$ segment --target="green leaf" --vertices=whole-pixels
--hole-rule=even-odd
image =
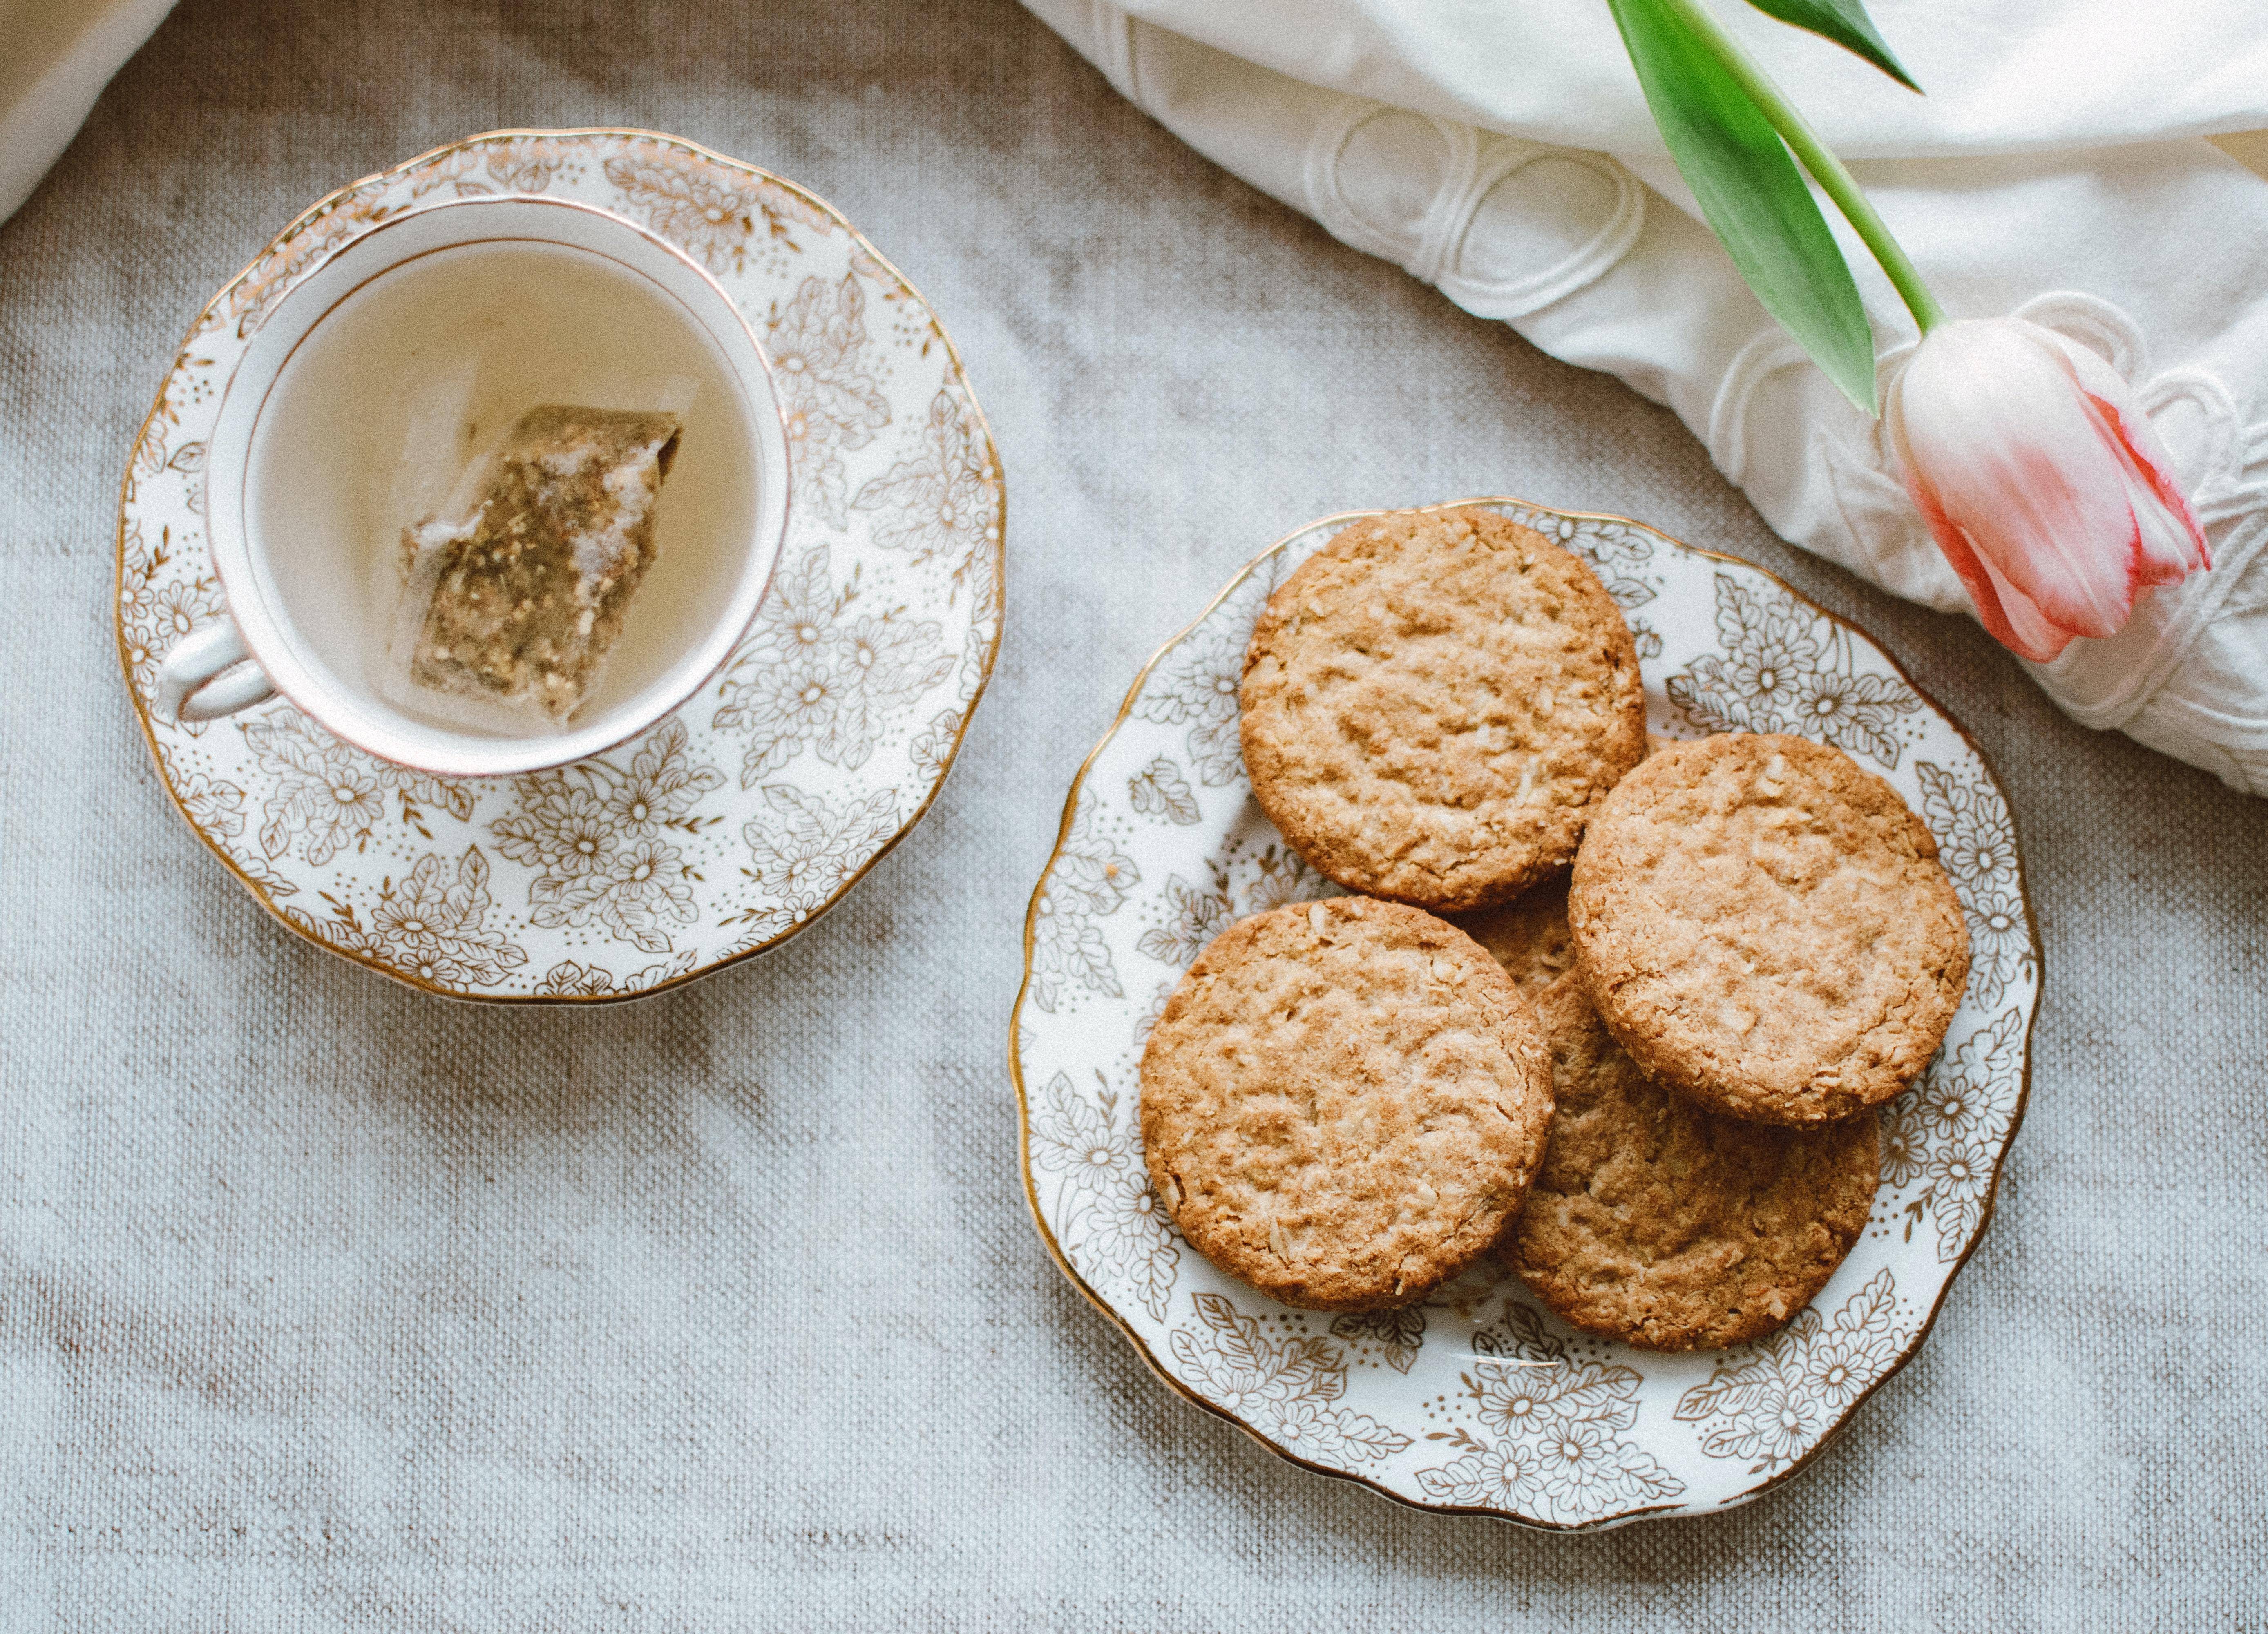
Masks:
[[[1760,301],[1849,398],[1869,415],[1877,413],[1874,342],[1856,283],[1815,199],[1782,140],[1753,101],[1666,0],[1609,0],[1657,125],[1708,223]]]
[[[1852,51],[1905,86],[1918,92],[1920,88],[1897,60],[1872,23],[1861,0],[1749,0],[1756,8],[1780,20],[1815,33]]]

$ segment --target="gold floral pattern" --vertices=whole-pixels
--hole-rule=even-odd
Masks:
[[[166,468],[180,475],[184,481],[186,502],[191,515],[202,519],[206,508],[204,474],[207,445],[202,442],[190,442],[174,451],[166,461]]]
[[[1910,1354],[1989,1214],[1997,1171],[2021,1110],[2038,970],[2007,806],[1977,751],[1868,639],[1752,568],[1693,550],[1638,524],[1486,500],[1592,561],[1623,606],[1643,607],[1641,652],[1655,731],[1687,736],[1718,715],[1841,742],[1882,769],[1936,834],[1970,915],[1980,966],[1938,1063],[1882,1119],[1884,1181],[1868,1228],[1821,1299],[1770,1342],[1716,1358],[1655,1355],[1570,1332],[1498,1275],[1465,1277],[1412,1310],[1314,1318],[1272,1304],[1191,1253],[1123,1189],[1141,1179],[1132,1112],[1139,1057],[1183,970],[1217,931],[1245,915],[1331,893],[1256,807],[1236,752],[1236,686],[1253,617],[1277,583],[1352,517],[1313,524],[1260,558],[1147,666],[1075,785],[1058,845],[1035,892],[1010,1063],[1024,1104],[1027,1178],[1036,1217],[1066,1272],[1112,1315],[1162,1376],[1290,1456],[1419,1505],[1486,1512],[1543,1527],[1594,1528],[1643,1515],[1705,1513],[1740,1501],[1810,1460],[1867,1393]],[[1150,1273],[1143,1244],[1175,1249],[1171,1284]],[[1115,1176],[1109,1210],[1073,1182],[1079,1176]],[[1992,934],[2006,936],[2006,956],[1988,971]],[[1376,1430],[1349,1435],[1344,1411]]]
[[[952,390],[941,388],[931,401],[917,453],[863,486],[852,503],[859,510],[890,513],[874,530],[877,543],[909,552],[916,563],[938,556],[952,563],[953,581],[969,587],[980,615],[991,612],[998,603],[995,563],[1001,521],[996,471],[990,444]]]
[[[469,847],[457,860],[453,871],[438,853],[422,856],[404,880],[382,879],[366,916],[349,902],[334,898],[330,917],[320,920],[295,908],[286,914],[316,938],[352,954],[400,968],[431,986],[457,988],[500,981],[506,972],[526,963],[526,951],[484,922],[493,902],[487,889],[490,865],[477,846]]]
[[[119,632],[122,659],[136,684],[154,688],[158,666],[179,642],[220,614],[223,606],[217,581],[209,574],[191,578],[166,570],[173,559],[170,528],[162,528],[155,548],[144,548],[137,536],[122,544],[118,593]],[[195,737],[205,732],[209,722],[183,722],[179,728],[185,736]]]
[[[865,296],[852,273],[830,288],[817,277],[806,278],[792,302],[775,305],[766,328],[766,348],[781,399],[799,492],[838,529],[844,525],[847,497],[844,452],[865,447],[890,420],[887,402],[868,370],[864,319]]]
[[[1142,953],[1182,970],[1193,963],[1214,938],[1228,928],[1233,919],[1226,892],[1226,870],[1222,870],[1210,886],[1190,885],[1177,875],[1168,877],[1160,909],[1162,922],[1145,929],[1136,945]]]
[[[1900,718],[1919,712],[1920,701],[1899,677],[1859,669],[1847,633],[1827,615],[1788,596],[1774,596],[1721,571],[1713,577],[1719,653],[1703,654],[1667,682],[1667,691],[1693,723],[1707,730],[1794,733],[1826,742],[1895,769],[1904,752],[1896,732]]]
[[[1263,845],[1251,857],[1250,876],[1244,887],[1240,916],[1263,912],[1293,902],[1332,895],[1340,889],[1314,870],[1286,844],[1274,843]]]
[[[221,609],[218,590],[209,580],[184,584],[178,581],[163,586],[151,600],[151,615],[158,644],[167,650],[202,624],[216,617]]]
[[[1881,1184],[1902,1188],[1918,1174],[1928,1156],[1928,1147],[1917,1123],[1912,1125],[1894,1115],[1884,1115],[1880,1123]]]
[[[1330,1325],[1331,1335],[1357,1343],[1376,1346],[1387,1365],[1402,1373],[1408,1373],[1422,1348],[1425,1327],[1425,1314],[1423,1306],[1407,1306],[1402,1308],[1344,1314],[1335,1319]]]
[[[1097,826],[1095,802],[1082,795],[1049,874],[1035,897],[1030,916],[1032,997],[1040,1008],[1052,1012],[1072,989],[1113,997],[1123,995],[1115,961],[1099,921],[1119,909],[1141,877],[1133,861]]]
[[[1182,827],[1200,821],[1202,812],[1192,791],[1176,763],[1167,756],[1157,756],[1129,778],[1129,797],[1131,808],[1145,814],[1160,816]]]
[[[1385,1459],[1410,1446],[1410,1438],[1360,1411],[1337,1404],[1347,1388],[1347,1369],[1339,1346],[1298,1330],[1301,1317],[1279,1318],[1283,1336],[1271,1337],[1259,1319],[1241,1314],[1231,1298],[1202,1292],[1189,1297],[1193,1322],[1172,1329],[1169,1348],[1178,1371],[1209,1399],[1259,1426],[1295,1458],[1360,1463]]]
[[[961,736],[965,715],[959,710],[940,710],[913,740],[909,751],[915,771],[932,783],[940,780]]]
[[[837,764],[862,766],[882,734],[909,703],[941,683],[954,668],[953,658],[939,649],[940,625],[935,621],[909,619],[898,608],[853,618],[842,629],[837,650],[842,685],[840,702],[829,741],[835,746]]]
[[[420,801],[461,819],[470,813],[474,796],[470,786],[377,760],[337,740],[305,716],[287,708],[272,708],[261,716],[239,721],[241,735],[253,752],[264,795],[258,843],[268,859],[283,858],[295,849],[309,865],[325,865],[350,845],[357,854],[366,850],[388,813],[387,792],[397,797],[399,821],[430,840]]]
[[[271,858],[288,852],[295,835],[299,836],[305,860],[317,865],[328,862],[344,846],[351,843],[358,852],[365,846],[385,811],[373,767],[339,744],[316,747],[312,732],[297,732],[257,724],[247,729],[247,736],[260,747],[262,769],[275,774],[274,791],[264,804],[260,838],[263,849]]]
[[[202,829],[232,838],[243,833],[246,824],[243,791],[233,784],[198,776],[185,780],[176,795],[184,809]]]
[[[541,195],[549,190],[555,180],[580,169],[580,149],[571,140],[541,135],[505,136],[453,145],[409,167],[407,183],[409,196],[415,201],[446,191],[457,198],[504,194]]]
[[[172,645],[159,634],[158,600],[161,588],[168,586],[166,571],[172,561],[169,530],[162,533],[157,546],[145,543],[138,526],[122,530],[121,561],[117,594],[118,624],[122,656],[131,684],[142,694],[154,689],[157,666]],[[210,585],[210,578],[189,581],[201,588]]]
[[[747,733],[740,782],[747,788],[809,748],[828,764],[852,769],[862,766],[906,706],[940,683],[954,669],[953,657],[941,650],[941,625],[936,621],[909,619],[897,608],[874,615],[857,610],[861,588],[855,578],[836,589],[828,572],[829,549],[822,545],[807,551],[792,570],[784,569],[718,689],[724,701],[711,720],[716,729]]]
[[[400,212],[408,202],[390,202],[378,183],[365,183],[320,207],[292,229],[229,289],[224,298],[226,315],[239,341],[248,339],[279,298],[308,271],[352,239]]]
[[[1889,1371],[1903,1349],[1894,1275],[1885,1266],[1826,1320],[1808,1306],[1778,1331],[1749,1347],[1748,1359],[1713,1370],[1706,1382],[1682,1393],[1675,1409],[1676,1418],[1705,1424],[1700,1448],[1712,1458],[1747,1461],[1749,1475],[1771,1475],[1816,1446],[1848,1409]]]
[[[750,874],[787,909],[808,913],[836,893],[898,824],[894,798],[889,791],[878,791],[862,799],[836,806],[792,786],[774,785],[762,791],[772,813],[749,819],[742,835],[755,863]]]
[[[770,239],[791,239],[792,227],[804,227],[822,234],[832,231],[835,221],[803,196],[770,178],[670,144],[636,143],[603,160],[604,175],[619,190],[629,210],[718,273],[742,272],[759,225]]]
[[[2022,1088],[2025,1017],[2008,1010],[1940,1056],[1923,1078],[1887,1108],[1881,1122],[1883,1183],[1902,1189],[1919,1178],[1926,1184],[1904,1208],[1906,1238],[1926,1214],[1937,1227],[1936,1251],[1940,1262],[1955,1262],[1980,1228],[1992,1191],[1997,1153],[2012,1131]]]
[[[1633,526],[1569,517],[1532,514],[1521,519],[1579,556],[1591,566],[1611,597],[1627,615],[1653,600],[1658,592],[1653,568],[1657,550],[1649,531]]]
[[[1221,788],[1243,778],[1240,730],[1240,686],[1247,637],[1231,629],[1201,632],[1180,644],[1160,677],[1162,682],[1147,688],[1136,708],[1143,718],[1165,724],[1188,725],[1185,747],[1203,785]]]
[[[696,813],[699,797],[725,784],[720,773],[691,759],[686,727],[673,717],[644,739],[626,770],[600,756],[515,779],[519,808],[489,825],[500,852],[535,872],[528,890],[531,923],[540,927],[598,925],[651,953],[666,953],[674,946],[666,925],[690,924],[696,916],[694,865],[671,835],[696,836],[718,819]]]
[[[549,968],[534,990],[539,993],[552,997],[585,998],[632,995],[653,989],[691,973],[696,956],[693,950],[686,950],[660,963],[651,965],[618,978],[610,970],[595,965],[586,966],[571,960],[561,961]]]
[[[673,139],[644,133],[511,131],[454,144],[321,202],[193,324],[132,453],[122,493],[115,605],[121,662],[163,777],[191,824],[261,900],[297,932],[418,986],[484,998],[599,1003],[657,990],[774,945],[819,918],[927,806],[956,753],[998,650],[1002,488],[998,461],[950,342],[908,285],[842,217],[791,184]],[[277,299],[333,251],[375,224],[429,202],[502,192],[568,197],[631,216],[681,244],[719,276],[773,357],[785,419],[798,422],[791,529],[773,592],[712,696],[597,760],[526,778],[451,782],[395,768],[340,742],[280,699],[217,725],[158,721],[151,714],[157,669],[175,640],[222,612],[203,536],[207,449],[226,379]]]
[[[510,192],[537,194],[544,192],[571,157],[563,142],[538,137],[502,141],[478,151],[489,173],[499,187]]]
[[[1095,1098],[1081,1095],[1063,1073],[1048,1084],[1029,1130],[1031,1162],[1042,1173],[1059,1179],[1058,1210],[1066,1250],[1092,1274],[1124,1286],[1154,1319],[1164,1321],[1181,1259],[1178,1236],[1150,1185],[1139,1146],[1134,1108],[1104,1084]]]
[[[1580,1358],[1528,1305],[1508,1302],[1502,1321],[1473,1333],[1474,1365],[1459,1376],[1462,1394],[1478,1424],[1496,1439],[1486,1439],[1463,1425],[1426,1433],[1462,1455],[1415,1473],[1420,1489],[1447,1502],[1509,1507],[1564,1526],[1592,1522],[1618,1509],[1654,1506],[1681,1496],[1685,1485],[1628,1432],[1638,1418],[1642,1375],[1631,1366]]]
[[[1149,1038],[1163,1014],[1178,984],[1177,978],[1168,978],[1159,983],[1153,990],[1151,1003],[1137,1020],[1132,1042],[1134,1054],[1138,1056],[1146,1047]]]
[[[1923,791],[1918,808],[1940,845],[1940,856],[1963,903],[1971,946],[1970,993],[1984,1005],[1995,1005],[2009,983],[2031,980],[2034,957],[2030,928],[2021,903],[2014,826],[2004,798],[1987,781],[1959,775],[1933,762],[1920,762],[1915,768]]]

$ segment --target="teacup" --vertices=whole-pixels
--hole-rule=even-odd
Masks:
[[[789,497],[789,446],[770,366],[747,320],[709,273],[676,247],[621,215],[563,198],[512,196],[455,199],[412,210],[372,227],[335,250],[277,302],[251,341],[226,389],[207,452],[209,542],[228,612],[177,644],[158,671],[158,711],[186,720],[215,719],[280,693],[339,739],[388,761],[453,777],[512,775],[571,762],[635,737],[682,703],[727,662],[767,590],[784,542]],[[431,512],[485,437],[529,407],[544,402],[677,409],[685,429],[656,509],[656,552],[599,682],[563,728],[486,732],[406,697],[384,672],[402,580],[401,530]]]

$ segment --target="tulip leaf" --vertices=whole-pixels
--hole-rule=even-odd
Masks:
[[[1876,413],[1874,341],[1855,281],[1816,202],[1782,139],[1745,91],[1666,0],[1608,0],[1658,127],[1712,229],[1760,302],[1853,402],[1870,415]]]
[[[1749,0],[1755,8],[1778,19],[1816,34],[1850,50],[1905,86],[1918,92],[1921,89],[1900,63],[1873,24],[1861,0]]]

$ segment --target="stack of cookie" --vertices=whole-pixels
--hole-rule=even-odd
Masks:
[[[1929,833],[1891,788],[1835,750],[1789,737],[1736,733],[1648,748],[1637,653],[1619,610],[1580,558],[1491,511],[1395,512],[1348,527],[1283,583],[1256,623],[1243,672],[1242,745],[1257,799],[1292,846],[1353,895],[1255,915],[1220,935],[1186,975],[1153,1031],[1142,1064],[1141,1128],[1152,1181],[1184,1236],[1223,1269],[1289,1305],[1350,1311],[1410,1304],[1495,1249],[1541,1299],[1575,1327],[1654,1349],[1721,1348],[1771,1331],[1810,1300],[1865,1226],[1879,1173],[1874,1108],[1918,1076],[1936,1050],[1967,979],[1966,928]]]

